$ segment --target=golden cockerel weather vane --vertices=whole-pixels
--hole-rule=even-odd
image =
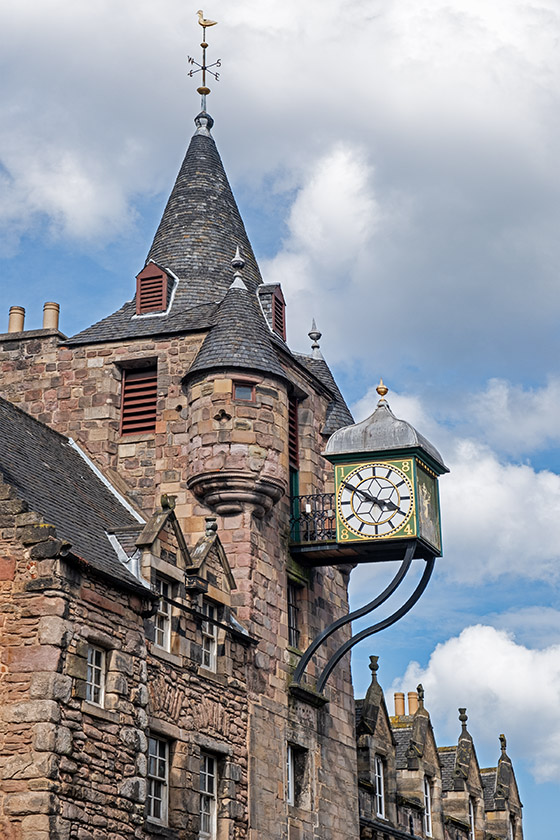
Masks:
[[[210,20],[204,18],[203,10],[197,12],[199,24],[203,27],[203,40],[201,44],[202,50],[202,65],[189,55],[188,60],[189,64],[196,65],[197,69],[191,69],[188,75],[192,78],[197,72],[202,72],[202,85],[197,88],[197,92],[201,94],[202,100],[202,111],[206,111],[206,96],[210,93],[210,89],[206,85],[206,74],[208,73],[214,77],[218,82],[220,74],[210,69],[213,67],[221,67],[221,61],[220,59],[210,65],[206,65],[206,51],[208,44],[206,41],[206,28],[216,25],[217,21]]]

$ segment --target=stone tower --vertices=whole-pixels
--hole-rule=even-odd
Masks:
[[[292,559],[289,549],[291,498],[332,491],[332,468],[321,454],[331,433],[353,420],[316,343],[310,356],[291,351],[286,341],[286,305],[280,285],[264,283],[213,138],[213,118],[202,112],[148,255],[136,278],[136,295],[115,313],[68,339],[55,326],[33,331],[19,329],[0,337],[0,353],[4,367],[3,396],[55,430],[73,439],[140,517],[149,520],[159,508],[159,499],[172,499],[174,517],[190,548],[216,533],[230,573],[227,608],[254,642],[246,663],[247,759],[240,762],[247,779],[247,801],[238,805],[236,821],[219,823],[217,838],[249,837],[253,840],[343,840],[358,837],[353,698],[349,661],[342,662],[329,682],[326,706],[310,693],[293,696],[288,688],[302,649],[331,622],[347,612],[348,565],[305,568]],[[218,648],[216,672],[200,677],[229,687],[235,671]],[[345,638],[343,633],[327,644],[308,674],[313,681],[315,671]],[[158,594],[184,591],[160,572],[167,567],[158,561]],[[212,619],[227,607],[209,597],[218,588],[209,577],[206,583]],[[185,626],[180,625],[169,655],[178,657],[184,647]],[[199,836],[174,825],[180,839]],[[171,726],[189,726],[169,713]],[[148,536],[135,545],[146,552]],[[221,735],[213,713],[215,739]]]

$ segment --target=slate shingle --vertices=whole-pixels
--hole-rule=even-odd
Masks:
[[[328,407],[324,426],[322,430],[322,434],[329,435],[341,428],[354,423],[352,415],[343,397],[325,360],[321,358],[316,358],[302,354],[294,353],[295,358],[307,368],[311,374],[319,380],[333,395],[333,399]]]
[[[141,585],[119,560],[107,537],[107,533],[124,528],[138,527],[138,521],[119,501],[117,497],[98,477],[66,438],[28,415],[0,397],[0,473],[3,481],[13,487],[19,498],[27,502],[29,509],[38,513],[49,523],[56,527],[58,537],[70,543],[72,553],[78,556],[94,569],[139,590]]]

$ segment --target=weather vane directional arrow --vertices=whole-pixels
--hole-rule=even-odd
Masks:
[[[217,21],[205,19],[202,10],[198,10],[197,14],[199,23],[203,28],[203,40],[201,43],[202,51],[202,63],[200,63],[190,56],[188,56],[188,61],[190,65],[195,65],[197,69],[191,69],[188,74],[191,78],[197,73],[202,71],[202,85],[197,88],[197,92],[201,94],[202,100],[202,110],[206,111],[206,96],[211,92],[206,83],[206,74],[209,74],[219,81],[219,73],[210,69],[214,67],[221,67],[221,58],[208,66],[206,62],[206,51],[208,44],[206,41],[206,28],[216,25]]]

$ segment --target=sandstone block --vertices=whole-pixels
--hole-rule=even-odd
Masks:
[[[42,645],[66,646],[69,640],[70,634],[70,623],[57,616],[45,616],[40,619],[38,635],[39,641]]]
[[[3,706],[0,710],[0,716],[3,721],[15,723],[36,722],[51,722],[58,723],[60,719],[60,710],[57,702],[49,700],[35,700]]]
[[[35,791],[8,795],[5,797],[4,806],[5,813],[12,815],[28,815],[53,814],[55,807],[55,800],[53,795],[46,791]]]
[[[16,562],[15,558],[9,557],[0,557],[0,581],[14,580]]]
[[[51,671],[55,671],[58,665],[60,656],[60,649],[51,645],[28,645],[30,646],[12,647],[5,648],[2,654],[2,659],[3,663],[9,666],[12,672]]]
[[[21,541],[25,545],[34,544],[46,540],[50,537],[56,538],[56,529],[53,525],[46,524],[31,524],[18,527],[18,535]]]
[[[147,785],[146,780],[139,777],[131,777],[122,781],[118,787],[119,795],[136,802],[145,802]]]

